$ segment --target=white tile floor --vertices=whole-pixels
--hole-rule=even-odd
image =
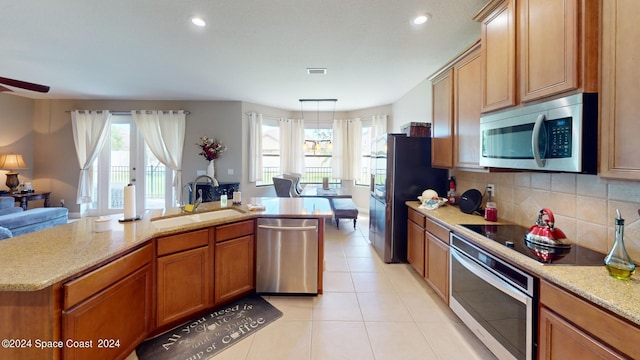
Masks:
[[[215,360],[238,359],[377,359],[440,359],[496,359],[459,320],[408,264],[384,264],[368,242],[368,218],[360,216],[355,231],[349,220],[341,221],[341,229],[337,230],[334,223],[326,222],[325,249],[324,294],[317,297],[303,297],[271,296],[266,299],[284,313],[283,317],[245,340],[215,356]]]
[[[284,313],[283,317],[214,357],[217,360],[258,359],[262,360],[279,359],[374,359],[378,360],[421,359],[496,359],[460,321],[408,264],[384,264],[368,242],[368,219],[360,215],[355,231],[350,221],[342,221],[340,230],[336,229],[335,222],[326,222],[325,249],[324,294],[316,297],[271,296],[265,298]]]

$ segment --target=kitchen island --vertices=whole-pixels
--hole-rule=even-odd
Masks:
[[[87,218],[53,228],[0,241],[0,334],[2,338],[21,340],[0,349],[0,358],[17,358],[51,359],[73,357],[74,351],[67,344],[57,345],[64,339],[93,341],[93,349],[99,358],[116,358],[130,351],[146,337],[187,319],[191,316],[253,291],[255,287],[254,261],[255,243],[254,237],[255,219],[261,217],[319,218],[319,254],[323,254],[324,219],[333,215],[327,198],[252,198],[244,205],[227,207],[235,210],[234,215],[173,226],[157,226],[158,220],[184,216],[179,208],[148,211],[140,221],[120,223],[115,215],[108,219],[111,231],[93,233],[94,218]],[[193,274],[202,275],[198,290],[203,290],[200,307],[193,307],[193,311],[177,311],[169,306],[158,309],[164,291],[167,299],[174,301],[172,288],[160,288],[156,279],[175,279],[167,275],[171,269],[185,274],[185,269],[193,269]],[[102,305],[116,307],[106,311],[108,324],[97,336],[118,340],[117,348],[97,350],[97,340],[83,334],[83,315],[92,315],[97,325],[101,312],[95,309]],[[235,271],[241,269],[244,287],[216,303],[216,283],[224,284],[227,279],[237,280],[234,274],[220,275],[214,271]],[[220,202],[202,203],[197,213],[204,214],[220,210]],[[33,346],[36,340],[50,342],[51,348],[41,349]],[[171,267],[179,258],[188,266]],[[261,204],[260,210],[249,210],[252,204]],[[161,319],[170,309],[175,316]],[[121,312],[127,323],[117,323]],[[319,291],[322,285],[321,274],[319,270]],[[161,277],[157,271],[166,271]],[[32,346],[25,347],[29,339]],[[319,266],[323,259],[319,256]]]

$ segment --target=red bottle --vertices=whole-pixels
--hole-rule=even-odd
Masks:
[[[449,190],[447,194],[447,197],[449,204],[457,204],[458,202],[458,197],[456,189],[455,177],[451,176],[449,180]]]

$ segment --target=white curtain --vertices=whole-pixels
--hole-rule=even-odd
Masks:
[[[304,161],[304,153],[302,149],[304,141],[304,119],[283,119],[285,118],[279,120],[280,150],[280,168],[281,172],[292,172],[304,175],[305,170]]]
[[[385,114],[381,115],[374,115],[372,118],[372,139],[374,140],[378,137],[382,135],[387,133],[387,116],[388,115]]]
[[[262,126],[263,118],[262,114],[252,112],[248,114],[249,118],[249,182],[263,181],[262,147]]]
[[[333,141],[332,164],[332,176],[337,179],[348,180],[358,179],[361,173],[362,145],[362,122],[360,118],[347,120],[333,120]]]
[[[166,166],[174,171],[173,185],[176,189],[175,194],[181,194],[181,183],[182,161],[185,136],[186,116],[184,110],[179,111],[131,111],[132,116],[147,145],[156,158]]]
[[[103,147],[108,137],[110,130],[111,115],[108,110],[96,111],[81,111],[75,110],[71,112],[72,128],[77,157],[80,168],[77,195],[77,204],[91,203],[93,201],[92,196],[93,192],[91,174],[89,170]]]

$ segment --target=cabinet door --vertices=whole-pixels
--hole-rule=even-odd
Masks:
[[[516,29],[515,6],[512,0],[506,0],[481,22],[482,62],[482,113],[516,105],[516,69],[515,65],[516,59]]]
[[[582,360],[619,359],[625,358],[593,338],[545,307],[541,307],[539,314],[540,333],[539,340],[539,359],[578,359]]]
[[[578,0],[525,0],[519,3],[521,26],[520,38],[521,50],[521,101],[528,101],[578,88],[578,61],[579,57],[578,48],[579,29],[578,25]]]
[[[475,50],[459,61],[454,67],[454,166],[457,168],[472,169],[484,169],[479,166],[480,152],[480,146],[479,142],[480,136],[480,122],[482,95],[482,69],[481,54],[479,50]]]
[[[425,265],[426,281],[441,298],[448,304],[449,302],[449,246],[428,232],[426,232],[426,252]]]
[[[255,289],[254,235],[249,235],[238,238],[218,243],[215,246],[215,278],[214,282],[215,290],[215,303],[224,302],[230,300]]]
[[[420,275],[420,276],[424,277],[425,240],[424,229],[417,224],[410,220],[408,221],[407,242],[407,260]],[[409,211],[413,211],[411,208]]]
[[[157,260],[157,325],[161,326],[199,311],[211,306],[212,293],[211,276],[212,270],[208,246],[198,248],[160,257]]]
[[[640,28],[637,24],[637,15],[640,11],[640,2],[632,0],[603,1],[602,72],[601,110],[600,115],[600,175],[605,177],[636,180],[640,180],[640,159],[638,155],[637,137],[640,132],[640,123],[637,118],[640,110],[638,79],[640,79],[640,67],[637,60],[640,56],[640,48],[636,44],[640,34]]]
[[[150,330],[151,309],[152,303],[151,297],[153,278],[151,265],[147,264],[138,270],[113,284],[94,296],[67,310],[62,312],[63,339],[67,339],[80,341],[91,340],[91,344],[79,342],[73,346],[63,346],[63,359],[85,359],[100,360],[124,359],[140,343],[145,339]]]
[[[433,133],[432,144],[432,166],[443,168],[453,168],[453,70],[449,69],[435,78],[432,82],[432,102],[433,108],[432,129]]]

